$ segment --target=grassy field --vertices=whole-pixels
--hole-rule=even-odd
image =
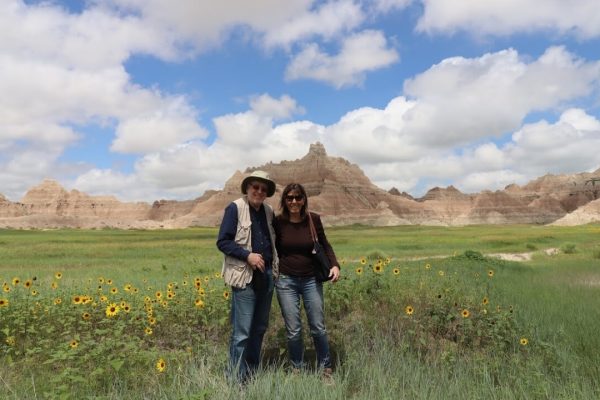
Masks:
[[[69,230],[39,231],[0,230],[0,390],[1,399],[201,399],[250,398],[347,399],[591,399],[600,398],[600,293],[600,226],[551,227],[523,226],[417,227],[362,227],[327,228],[327,234],[342,264],[343,279],[338,284],[326,286],[326,321],[336,360],[335,385],[325,385],[311,369],[297,375],[287,372],[283,324],[275,300],[265,346],[265,370],[244,388],[229,387],[223,373],[227,355],[229,292],[219,277],[221,256],[215,247],[216,229],[208,228],[162,231]],[[485,254],[532,252],[533,260],[523,263],[500,261]],[[544,249],[559,248],[557,255],[546,255]]]

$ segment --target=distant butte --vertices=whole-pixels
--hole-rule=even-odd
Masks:
[[[346,225],[356,223],[377,226],[408,225],[431,225],[454,226],[477,224],[557,224],[574,225],[600,221],[600,171],[567,175],[545,175],[522,186],[514,184],[507,186],[504,190],[465,194],[453,187],[431,189],[422,198],[415,198],[394,188],[386,191],[374,185],[359,167],[342,158],[328,156],[324,146],[318,142],[310,145],[308,153],[300,159],[247,168],[244,172],[237,171],[225,182],[223,190],[208,191],[197,199],[184,201],[122,202],[111,196],[91,196],[76,190],[67,191],[56,181],[46,180],[29,190],[20,202],[11,202],[0,194],[0,228],[90,228],[153,229],[219,225],[224,207],[239,196],[239,186],[244,176],[257,169],[268,171],[277,184],[277,194],[268,200],[277,209],[277,202],[283,187],[291,181],[302,183],[308,190],[310,209],[321,214],[326,225]]]

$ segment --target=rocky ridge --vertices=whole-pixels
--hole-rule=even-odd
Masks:
[[[431,189],[422,198],[415,198],[396,189],[386,191],[375,186],[358,166],[342,158],[328,156],[322,143],[311,144],[307,154],[300,159],[267,164],[234,173],[221,190],[208,191],[196,199],[183,201],[159,200],[151,204],[143,202],[122,202],[111,196],[91,196],[76,190],[67,191],[55,181],[47,180],[29,190],[19,202],[11,202],[0,194],[0,228],[101,228],[105,227],[150,229],[198,226],[214,226],[219,225],[223,210],[228,203],[240,196],[240,183],[247,174],[258,169],[267,171],[277,184],[277,193],[267,201],[277,209],[281,191],[288,182],[301,182],[308,192],[310,209],[320,213],[327,225],[346,225],[356,223],[379,226],[412,224],[454,226],[458,225],[519,223],[530,224],[576,224],[600,221],[600,169],[592,173],[564,175],[545,175],[523,186],[509,185],[503,190],[466,194],[453,187]]]

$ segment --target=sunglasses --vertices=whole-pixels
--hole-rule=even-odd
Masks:
[[[249,185],[253,188],[252,189],[258,192],[268,193],[268,189],[266,185],[263,185],[256,183]]]
[[[291,202],[294,200],[296,200],[296,202],[299,202],[303,200],[304,198],[304,196],[302,195],[288,195],[285,197],[286,201]]]

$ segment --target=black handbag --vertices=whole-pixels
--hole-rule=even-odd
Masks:
[[[308,216],[311,235],[313,242],[312,259],[313,257],[313,266],[316,280],[320,282],[324,282],[332,279],[332,276],[330,276],[330,270],[331,268],[329,260],[321,244],[319,243],[316,231],[310,212],[307,211]]]

